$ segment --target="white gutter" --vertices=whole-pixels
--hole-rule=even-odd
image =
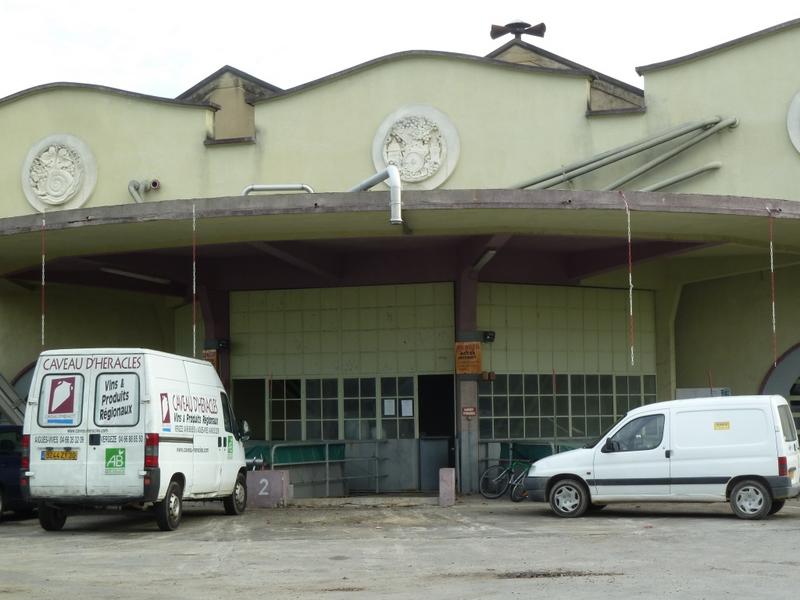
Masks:
[[[379,172],[346,191],[349,192],[366,191],[379,183],[388,179],[388,184],[390,191],[390,224],[403,224],[402,214],[401,189],[401,181],[398,168],[394,165],[390,165],[384,170]]]
[[[314,191],[309,185],[303,184],[252,184],[245,187],[242,191],[240,195],[245,196],[253,192],[289,191],[304,191],[308,193],[314,193]]]

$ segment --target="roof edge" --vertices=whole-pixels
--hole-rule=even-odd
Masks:
[[[220,107],[212,103],[201,103],[144,94],[101,85],[72,82],[54,82],[36,86],[11,94],[0,99],[0,106],[33,95],[59,89],[76,89],[93,91],[136,99],[187,107],[216,110]]]
[[[461,53],[427,50],[409,50],[382,56],[322,77],[281,91],[270,97],[255,100],[253,104],[272,101],[310,89],[372,68],[384,63],[420,57],[453,59],[509,69],[523,72],[552,74],[570,77],[585,77],[587,73],[581,73],[549,68],[515,64],[510,62]]]
[[[635,86],[611,77],[597,71],[531,44],[524,41],[513,39],[485,56],[498,61],[495,57],[501,53],[514,46],[520,46],[526,49],[534,51],[549,59],[565,64],[565,65],[585,74],[623,88],[630,92],[644,97],[644,90]]]
[[[796,26],[800,25],[800,17],[747,35],[689,54],[676,58],[647,65],[636,67],[636,72],[640,75],[649,72],[671,67],[694,60],[746,43],[786,30],[790,29]]]
[[[278,87],[241,70],[229,65],[225,65],[177,96],[176,97],[177,100],[184,100],[203,87],[226,72],[231,73],[241,78],[248,80],[253,83],[276,93],[283,92],[282,88]]]

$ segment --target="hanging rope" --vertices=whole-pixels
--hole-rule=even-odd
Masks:
[[[196,227],[196,214],[195,205],[193,202],[192,209],[192,356],[196,359],[196,340],[197,318],[197,306],[196,263],[196,250],[197,246]]]
[[[776,290],[775,281],[774,258],[774,218],[772,209],[767,208],[768,216],[769,243],[770,265],[771,306],[772,339],[773,361],[773,367],[777,367],[777,343],[776,320]]]
[[[635,366],[635,350],[634,346],[635,340],[634,317],[633,310],[633,292],[632,267],[632,248],[631,219],[629,206],[623,191],[620,190],[619,193],[624,203],[627,222],[627,249],[628,271],[629,295],[629,317],[628,332],[630,352],[630,362],[631,366]]]
[[[40,234],[41,250],[41,274],[40,297],[41,323],[41,346],[45,347],[45,311],[46,307],[45,286],[45,273],[46,251],[46,220],[43,214]]]

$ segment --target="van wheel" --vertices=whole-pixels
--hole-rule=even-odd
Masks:
[[[730,498],[730,503],[733,510],[737,517],[750,520],[763,519],[768,515],[772,505],[772,501],[771,494],[763,484],[755,480],[745,480],[736,484],[733,489]]]
[[[47,531],[58,531],[62,529],[66,521],[66,512],[61,508],[46,504],[39,505],[38,516],[40,526]]]
[[[240,472],[237,477],[233,492],[230,496],[223,498],[223,504],[227,515],[237,515],[241,514],[245,511],[247,498],[247,490],[245,476]]]
[[[154,505],[156,520],[161,531],[172,531],[178,528],[181,520],[182,512],[182,490],[180,484],[176,481],[171,481],[168,487],[164,500]]]
[[[589,505],[589,500],[588,493],[583,485],[578,481],[574,479],[565,479],[556,483],[553,487],[550,493],[549,500],[550,505],[555,514],[561,517],[573,518],[582,516],[586,511]]]
[[[783,507],[785,503],[785,500],[773,500],[768,514],[771,515],[776,513],[780,511]]]

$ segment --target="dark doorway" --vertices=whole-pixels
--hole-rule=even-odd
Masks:
[[[439,468],[453,467],[455,463],[455,424],[454,379],[452,375],[419,375],[418,380],[418,391],[420,450],[420,490],[433,490],[438,489]]]

